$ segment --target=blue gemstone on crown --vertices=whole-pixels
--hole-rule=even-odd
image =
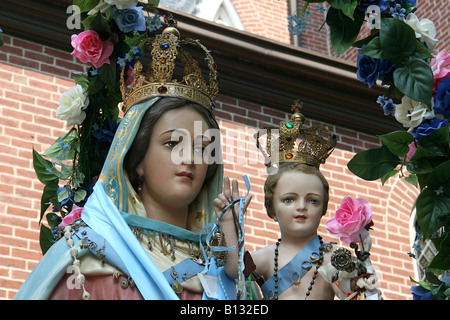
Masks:
[[[160,46],[161,49],[165,50],[169,48],[169,44],[165,43],[161,43]]]

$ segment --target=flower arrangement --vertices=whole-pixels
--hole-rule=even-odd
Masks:
[[[317,10],[323,11],[323,4],[327,3],[329,8],[326,17],[326,23],[330,29],[331,43],[336,53],[341,54],[351,47],[358,47],[357,68],[357,77],[370,87],[375,87],[379,83],[387,88],[385,94],[377,99],[387,117],[391,115],[406,129],[380,135],[383,146],[358,153],[348,163],[349,170],[360,178],[370,181],[380,179],[383,184],[390,178],[396,175],[419,188],[420,192],[416,204],[417,220],[421,230],[421,236],[425,239],[431,239],[439,252],[429,264],[426,271],[426,282],[418,282],[422,287],[432,292],[435,299],[444,299],[450,297],[450,287],[445,281],[445,274],[450,268],[450,233],[450,135],[449,130],[450,108],[450,54],[443,50],[436,53],[434,49],[437,43],[435,26],[431,20],[425,18],[420,21],[416,15],[416,0],[343,0],[311,1],[307,0],[299,13],[297,19],[290,17],[290,29],[298,33],[303,32],[308,8],[313,2],[318,5]],[[369,35],[357,41],[364,23],[372,30]],[[299,27],[294,28],[293,23],[299,23]]]
[[[61,95],[56,113],[57,117],[67,123],[69,131],[57,139],[43,154],[33,150],[33,165],[38,178],[45,186],[42,194],[40,220],[41,225],[40,240],[41,249],[44,254],[60,235],[65,226],[80,217],[83,207],[97,180],[120,120],[118,106],[122,101],[119,85],[120,69],[125,66],[129,83],[136,57],[142,56],[141,49],[151,32],[162,26],[158,13],[144,16],[144,11],[156,13],[159,0],[140,1],[136,0],[74,0],[73,5],[78,7],[83,17],[82,24],[85,30],[71,36],[72,54],[86,65],[87,73],[79,73],[74,77],[75,85]],[[44,215],[48,224],[41,223]]]

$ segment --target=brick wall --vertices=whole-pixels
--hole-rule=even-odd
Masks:
[[[56,118],[55,113],[60,95],[73,85],[72,77],[74,72],[83,71],[79,62],[68,53],[4,35],[5,45],[0,48],[0,299],[11,299],[41,257],[38,239],[39,233],[38,223],[42,185],[35,176],[32,164],[32,147],[40,152],[46,149],[57,137],[66,132],[65,123]],[[414,277],[413,262],[406,253],[410,251],[409,220],[417,190],[402,180],[395,178],[382,186],[379,181],[369,182],[357,178],[348,171],[346,164],[356,152],[378,145],[380,141],[375,137],[336,126],[330,126],[339,137],[338,146],[322,169],[331,186],[329,209],[321,224],[319,231],[327,241],[336,241],[326,235],[325,221],[332,216],[345,195],[365,198],[371,203],[375,224],[372,234],[373,242],[372,257],[373,263],[378,272],[385,299],[411,299],[409,275]],[[276,125],[281,121],[287,119],[287,115],[276,110],[229,97],[219,96],[217,114],[223,134],[225,173],[231,177],[240,179],[244,173],[249,177],[254,198],[246,216],[246,243],[250,252],[275,242],[279,235],[278,225],[268,218],[264,210],[262,188],[266,175],[262,160],[254,145],[253,134],[258,128],[268,125]],[[247,30],[286,43],[290,43],[287,27],[287,6],[285,1],[277,1],[277,7],[268,9],[269,0],[252,1],[234,0],[235,5]],[[439,51],[448,43],[449,30],[441,5],[439,10],[432,10],[430,18],[438,25]],[[311,41],[308,49],[328,54],[328,45],[322,41]],[[430,6],[434,1],[419,1],[420,5]],[[324,27],[320,33],[327,33]],[[241,181],[241,191],[245,187]],[[310,43],[305,39],[302,44]]]

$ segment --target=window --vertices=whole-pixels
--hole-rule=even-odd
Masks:
[[[216,22],[224,25],[242,30],[244,30],[244,27],[238,14],[233,5],[231,0],[160,0],[160,6],[194,15],[203,19]]]

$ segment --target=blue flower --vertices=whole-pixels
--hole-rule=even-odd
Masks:
[[[155,15],[152,17],[145,17],[145,21],[147,30],[151,31],[155,31],[162,27],[162,24],[159,15]]]
[[[396,19],[403,20],[404,20],[406,16],[405,17],[406,9],[401,6],[402,5],[397,3],[395,6],[391,7],[390,10],[391,16]]]
[[[373,58],[367,55],[359,54],[357,58],[357,77],[371,88],[372,86],[376,86],[376,81],[381,78],[382,82],[382,85],[387,84],[393,80],[393,73],[395,66],[391,61],[384,59]],[[360,48],[359,52],[363,51]]]
[[[425,121],[419,125],[416,129],[412,134],[416,140],[417,139],[420,144],[420,140],[424,137],[428,136],[430,134],[434,131],[445,126],[449,123],[449,119],[443,119],[433,118],[433,119]]]
[[[98,69],[93,67],[92,70],[89,71],[90,75],[93,76],[98,75]]]
[[[318,4],[317,9],[319,12],[325,12],[326,10],[323,6],[319,5]]]
[[[125,58],[118,57],[117,60],[117,65],[118,63],[120,67],[124,67],[126,64]]]
[[[133,8],[121,10],[114,11],[113,16],[114,20],[115,20],[118,27],[122,32],[126,33],[134,31],[145,31],[146,27],[145,20],[142,10],[142,7],[133,7]]]
[[[395,105],[392,99],[388,98],[384,96],[379,96],[376,102],[380,104],[384,111],[384,115],[390,115],[388,114],[394,115],[395,113]]]
[[[289,15],[288,16],[289,25],[288,28],[294,35],[300,35],[309,25],[307,22],[310,17],[311,17],[311,13],[309,11],[305,11],[305,12],[299,14]]]
[[[367,12],[366,11],[369,6],[370,6],[374,5],[379,7],[381,12],[385,11],[389,6],[389,4],[390,0],[362,0],[361,3],[356,7],[361,11]]]
[[[433,300],[434,296],[433,295],[430,291],[419,285],[415,286],[412,286],[411,289],[413,297],[413,300]]]
[[[444,186],[441,186],[437,189],[433,191],[436,193],[436,196],[439,196],[444,194]]]
[[[439,83],[434,101],[434,110],[435,114],[441,114],[446,116],[450,116],[450,77],[447,77]]]

